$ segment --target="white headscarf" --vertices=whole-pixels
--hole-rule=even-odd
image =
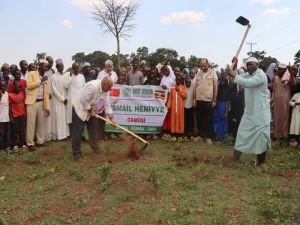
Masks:
[[[276,63],[271,63],[268,68],[266,72],[267,75],[270,79],[272,81],[274,77],[274,70],[276,66]]]

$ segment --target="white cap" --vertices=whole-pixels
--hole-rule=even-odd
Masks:
[[[83,67],[87,67],[87,66],[91,67],[91,64],[87,62],[86,61],[83,65]]]
[[[252,62],[259,63],[257,59],[254,57],[250,57],[246,60],[246,64],[250,62]]]
[[[144,60],[142,60],[140,64],[146,64],[146,61]]]
[[[278,68],[286,69],[287,68],[287,64],[281,63],[279,63]]]
[[[62,59],[58,59],[55,61],[57,66],[57,64],[63,64],[63,60]]]
[[[110,60],[106,60],[105,63],[105,65],[113,65],[113,62]]]

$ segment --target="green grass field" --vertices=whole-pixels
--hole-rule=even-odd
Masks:
[[[83,158],[79,163],[72,160],[70,142],[60,142],[52,143],[34,152],[30,152],[19,155],[0,154],[0,224],[32,224],[55,225],[65,224],[100,225],[149,225],[170,224],[174,225],[203,224],[269,225],[276,224],[300,224],[300,151],[288,148],[284,143],[273,143],[273,149],[268,158],[268,171],[260,174],[255,168],[255,155],[243,155],[241,163],[235,164],[230,162],[233,147],[225,145],[217,145],[209,146],[200,142],[180,143],[176,142],[158,141],[153,141],[139,161],[131,161],[127,159],[127,150],[122,142],[106,141],[102,143],[103,155],[94,155],[87,144],[83,143]]]

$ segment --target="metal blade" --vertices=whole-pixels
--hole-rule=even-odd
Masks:
[[[249,20],[242,16],[241,16],[237,18],[236,21],[238,23],[244,26],[250,25],[248,24],[250,23]]]

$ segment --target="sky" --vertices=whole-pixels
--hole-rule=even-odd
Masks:
[[[189,58],[190,54],[199,57],[205,57],[221,66],[228,64],[238,48],[246,28],[235,22],[237,17],[243,16],[250,20],[252,26],[246,41],[256,43],[253,47],[253,51],[266,51],[268,56],[276,57],[280,62],[293,63],[293,57],[300,48],[300,0],[136,0],[140,5],[134,22],[136,26],[128,40],[121,40],[121,53],[128,54],[136,51],[138,47],[147,46],[150,52],[154,52],[158,48],[173,48],[182,56]],[[67,66],[72,64],[71,56],[78,52],[92,53],[93,51],[100,50],[111,54],[116,52],[116,40],[110,33],[103,33],[92,16],[93,4],[99,4],[100,0],[0,0],[0,25],[1,29],[0,40],[0,63],[16,64],[22,59],[26,59],[30,64],[35,58],[37,52],[45,52],[55,59],[62,58]],[[239,59],[246,58],[251,46],[247,44],[242,49]]]

